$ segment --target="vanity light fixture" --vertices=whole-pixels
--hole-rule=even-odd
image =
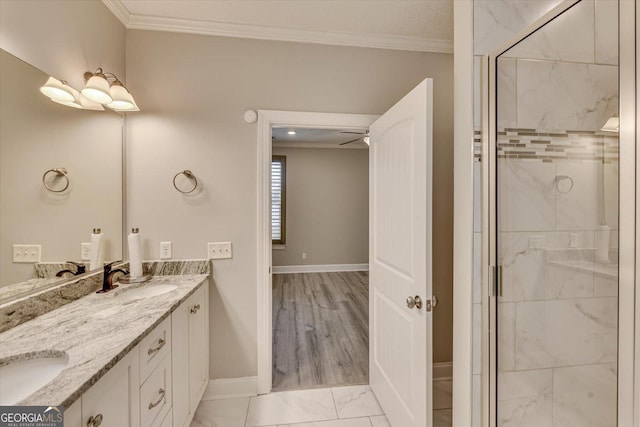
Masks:
[[[85,96],[90,100],[97,103],[102,104],[116,111],[139,111],[133,97],[115,74],[103,71],[102,68],[98,68],[94,73],[88,72],[84,73],[85,85],[81,92]],[[108,79],[112,79],[111,83]]]
[[[104,111],[104,105],[113,110],[119,112],[132,111],[140,111],[132,96],[115,74],[106,72],[99,68],[93,73],[89,72],[84,73],[85,85],[80,93],[65,82],[50,76],[47,81],[40,89],[41,92],[55,102],[72,108],[99,111]]]
[[[363,136],[363,142],[367,144],[368,145],[370,145],[370,138],[369,136],[365,136],[364,138]]]
[[[294,130],[290,130],[286,133],[289,135],[296,135],[297,132]]]

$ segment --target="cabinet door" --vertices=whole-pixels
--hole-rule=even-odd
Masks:
[[[64,427],[82,427],[82,417],[81,410],[82,406],[81,403],[81,399],[77,399],[69,408],[64,408]]]
[[[189,392],[190,408],[191,412],[195,412],[197,406],[207,384],[208,376],[208,362],[207,358],[208,348],[208,326],[207,305],[208,301],[205,300],[205,293],[206,287],[202,286],[190,297],[188,329],[189,327]]]
[[[189,340],[188,327],[190,303],[191,298],[182,304],[173,312],[171,317],[172,353],[173,405],[173,427],[183,427],[186,423],[190,415],[189,408]]]
[[[139,376],[139,348],[136,347],[120,361],[102,378],[82,396],[82,425],[88,425],[89,418],[101,416],[102,420],[101,427],[140,427]]]

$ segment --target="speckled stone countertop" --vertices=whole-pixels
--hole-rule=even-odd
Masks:
[[[21,405],[60,405],[67,408],[95,383],[198,288],[209,283],[207,273],[175,276],[155,276],[148,282],[141,285],[121,285],[116,291],[105,294],[93,293],[13,328],[0,334],[0,362],[25,358],[30,354],[55,354],[66,353],[69,361],[67,367],[51,382],[19,403]],[[156,284],[171,284],[179,286],[170,292],[143,299],[133,299],[126,297],[127,289]]]

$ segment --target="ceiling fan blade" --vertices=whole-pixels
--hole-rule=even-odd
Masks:
[[[338,132],[341,133],[348,134],[365,135],[365,133],[363,132],[359,132],[343,131]]]
[[[360,140],[363,138],[359,138],[345,142],[339,144],[340,146],[355,142]]]

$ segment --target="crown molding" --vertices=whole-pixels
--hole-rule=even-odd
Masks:
[[[452,40],[432,39],[406,36],[375,34],[361,34],[326,32],[322,31],[281,28],[266,26],[243,24],[203,21],[136,15],[130,13],[120,0],[102,0],[112,13],[129,29],[147,30],[242,38],[319,44],[343,46],[440,53],[453,54],[453,44]]]
[[[120,0],[102,0],[103,3],[116,17],[127,29],[128,27],[129,21],[131,17],[131,14],[128,10]]]

